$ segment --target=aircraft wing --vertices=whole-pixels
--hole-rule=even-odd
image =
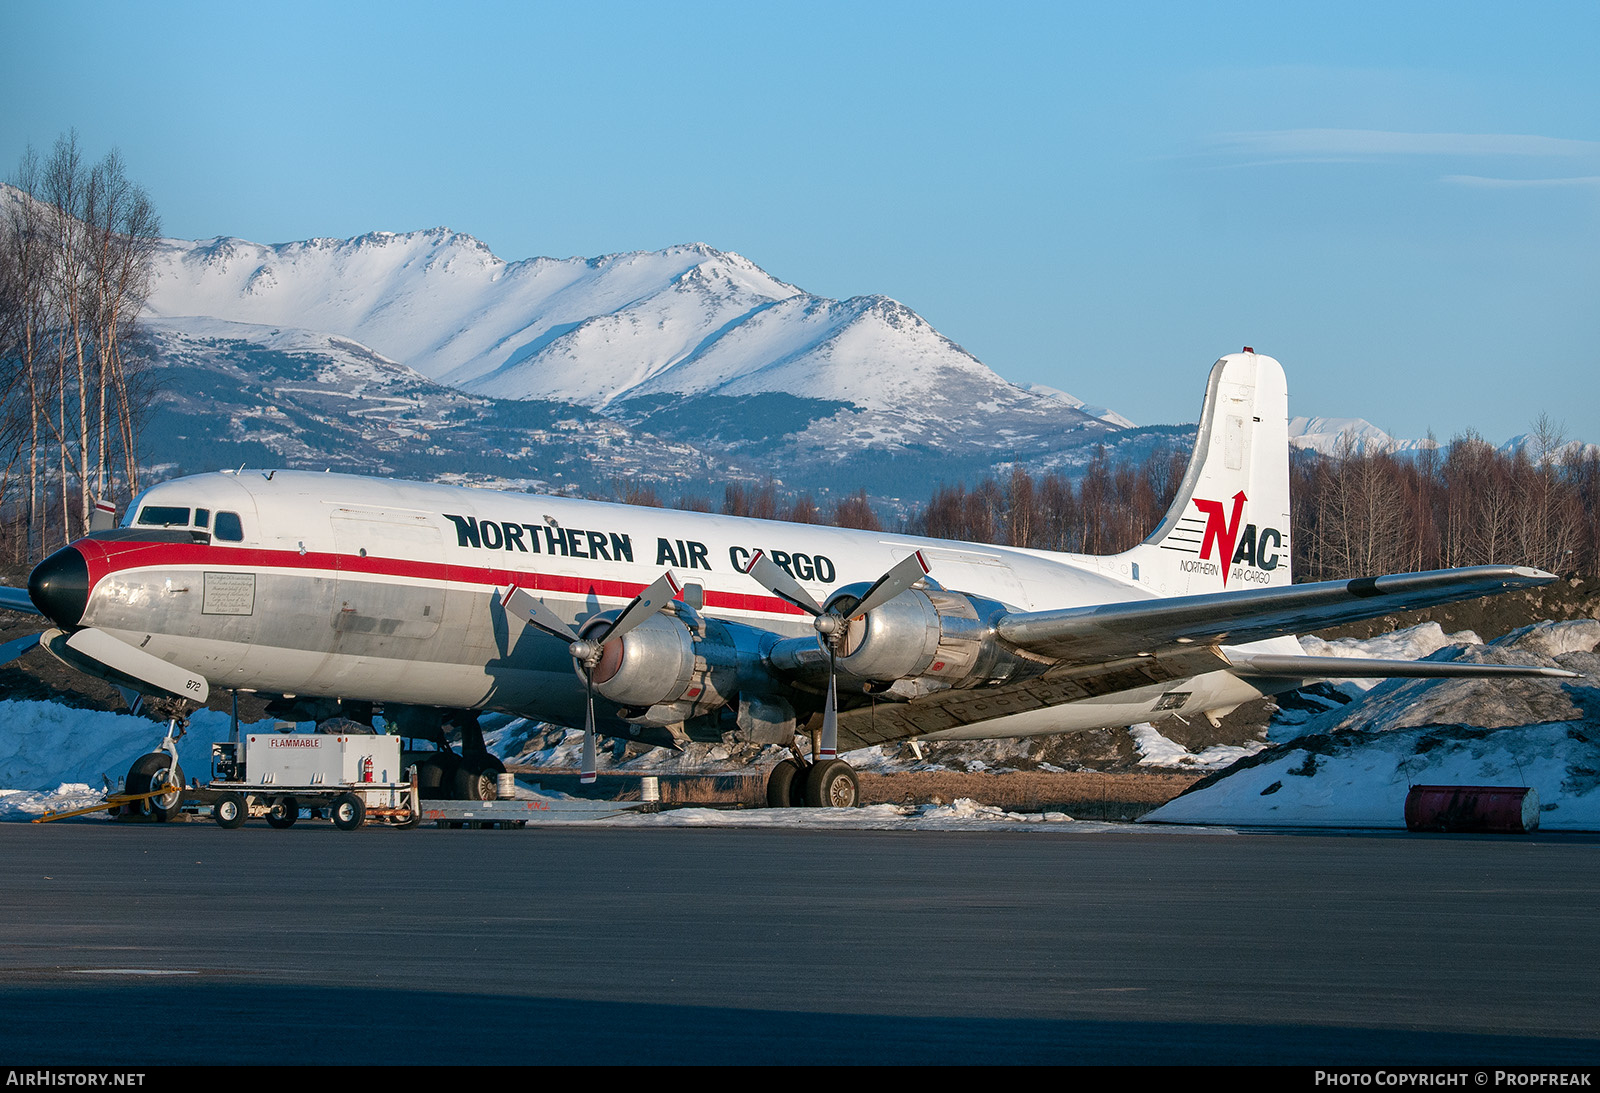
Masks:
[[[30,598],[27,591],[23,589],[0,586],[0,608],[33,615],[40,615],[39,611]]]
[[[1059,662],[1082,663],[1153,652],[1171,644],[1236,645],[1283,635],[1305,633],[1386,614],[1547,584],[1556,576],[1530,567],[1482,566],[1467,568],[1314,583],[1222,593],[1125,602],[1052,611],[1010,613],[996,622],[998,636],[1021,648]]]
[[[1454,676],[1493,675],[1571,677],[1572,673],[1550,668],[1257,654],[1224,648],[1284,635],[1303,633],[1386,614],[1550,583],[1555,575],[1528,567],[1484,566],[1461,569],[1334,581],[1195,596],[1140,600],[1061,610],[1007,613],[992,624],[1000,638],[1048,664],[1039,675],[996,686],[943,690],[904,702],[879,701],[839,713],[838,735],[858,746],[888,742],[1150,685],[1182,680],[1214,670],[1281,679],[1369,676]]]

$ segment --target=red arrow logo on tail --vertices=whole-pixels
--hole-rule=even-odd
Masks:
[[[1231,521],[1225,520],[1222,502],[1207,500],[1195,499],[1194,504],[1208,517],[1200,553],[1201,559],[1210,559],[1213,543],[1220,548],[1219,564],[1222,570],[1223,585],[1226,585],[1237,538],[1241,525],[1242,511],[1247,496],[1242,490],[1233,496],[1233,507]]]

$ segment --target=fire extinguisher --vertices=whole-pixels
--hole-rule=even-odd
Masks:
[[[370,755],[364,758],[362,765],[362,781],[368,783],[374,782],[374,762]]]

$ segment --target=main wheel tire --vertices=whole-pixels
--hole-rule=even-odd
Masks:
[[[798,807],[804,804],[804,790],[806,782],[804,770],[797,761],[791,758],[786,758],[775,765],[769,773],[767,785],[767,807],[779,808]]]
[[[345,793],[336,798],[331,809],[333,822],[340,830],[354,830],[364,823],[366,811],[365,803],[360,797],[352,793]]]
[[[475,756],[463,758],[454,775],[454,799],[470,801],[494,801],[498,795],[498,775],[504,772],[504,764],[495,756]]]
[[[213,805],[213,817],[218,826],[228,830],[240,827],[245,821],[248,815],[248,808],[246,802],[239,794],[228,792],[217,798]]]
[[[806,781],[806,803],[813,807],[854,808],[859,802],[860,794],[858,781],[855,773],[848,763],[838,759],[813,764]]]
[[[149,814],[159,821],[169,821],[181,810],[184,777],[181,766],[173,767],[173,758],[164,752],[153,752],[139,757],[130,768],[125,784],[125,791],[135,796],[168,787],[172,788],[170,792],[133,803],[131,809],[137,814]]]
[[[299,815],[299,806],[295,797],[285,796],[277,799],[269,810],[266,817],[268,825],[276,829],[286,829],[294,825]]]
[[[420,798],[426,800],[450,799],[454,789],[454,778],[462,760],[453,753],[441,751],[432,754],[425,762],[418,764],[418,789]]]

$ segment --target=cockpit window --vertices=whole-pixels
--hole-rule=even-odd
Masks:
[[[217,512],[213,529],[214,537],[218,540],[232,542],[239,542],[243,540],[243,534],[242,523],[238,514],[230,512]]]
[[[162,506],[146,506],[139,512],[138,524],[145,526],[167,527],[174,526],[189,526],[191,509],[184,507]]]
[[[205,529],[209,527],[210,515],[210,510],[203,508],[196,508],[194,515],[194,526],[201,529]]]

